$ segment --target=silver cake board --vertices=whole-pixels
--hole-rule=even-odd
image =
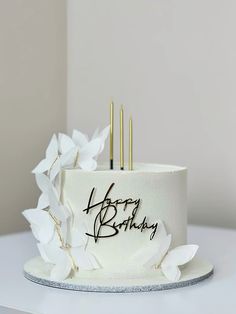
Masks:
[[[182,275],[180,280],[176,282],[171,282],[166,279],[161,272],[154,272],[151,276],[140,278],[130,278],[126,279],[112,278],[70,278],[63,281],[54,281],[50,279],[50,265],[43,262],[43,261],[39,256],[27,262],[24,267],[24,276],[31,281],[38,284],[55,288],[78,291],[91,292],[120,293],[143,292],[167,290],[189,286],[196,284],[210,277],[213,273],[213,265],[203,259],[196,258],[185,266],[181,271]]]

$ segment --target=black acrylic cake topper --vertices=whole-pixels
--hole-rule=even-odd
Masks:
[[[136,222],[138,211],[140,207],[141,200],[139,199],[133,200],[131,197],[125,200],[119,199],[112,201],[109,196],[111,191],[115,185],[115,183],[112,183],[107,191],[103,200],[95,203],[93,203],[93,199],[95,194],[95,186],[91,191],[87,207],[83,211],[87,214],[91,213],[92,209],[98,208],[98,211],[95,217],[93,228],[93,233],[86,233],[87,236],[93,237],[96,243],[99,239],[112,237],[118,235],[121,230],[125,231],[132,230],[139,230],[142,232],[147,229],[153,230],[150,235],[150,241],[154,238],[157,230],[158,224],[157,222],[151,224],[149,223],[146,215],[141,222]],[[118,213],[118,206],[123,205],[123,211],[126,211],[129,206],[133,206],[132,213],[127,218],[120,222],[114,221]]]

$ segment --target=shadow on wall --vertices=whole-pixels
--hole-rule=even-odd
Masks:
[[[0,234],[19,231],[25,229],[27,224],[21,214],[22,209],[35,207],[39,192],[35,184],[34,176],[30,172],[42,157],[49,140],[53,132],[65,130],[66,121],[66,17],[65,2],[56,0],[48,1],[38,1],[34,0],[27,3],[27,7],[22,1],[0,1],[0,31],[1,43],[0,66],[1,70],[0,77],[0,135],[1,149],[0,162],[1,184],[0,194],[1,204]]]

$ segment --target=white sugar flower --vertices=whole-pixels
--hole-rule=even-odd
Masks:
[[[53,181],[59,173],[61,168],[59,158],[58,145],[58,141],[56,136],[55,133],[52,137],[50,142],[47,148],[46,153],[45,159],[44,159],[34,168],[32,172],[36,174],[41,174],[47,171],[49,175],[51,181]]]
[[[171,234],[167,235],[163,222],[159,221],[159,230],[160,230],[157,247],[153,251],[153,246],[139,251],[131,259],[139,260],[146,268],[155,267],[156,269],[160,268],[163,274],[171,281],[178,281],[181,276],[181,272],[178,266],[182,266],[192,260],[196,253],[198,249],[198,245],[183,245],[170,250],[171,238]]]

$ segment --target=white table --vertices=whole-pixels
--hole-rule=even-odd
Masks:
[[[148,293],[130,294],[115,294],[89,293],[60,290],[42,286],[33,283],[25,279],[22,274],[22,269],[24,262],[35,255],[38,255],[33,237],[29,232],[0,237],[0,305],[32,313],[45,314],[71,314],[75,313],[84,314],[116,314],[120,313],[139,314],[155,313],[165,314],[169,313],[194,314],[214,314],[221,313],[230,314],[236,313],[236,230],[228,230],[224,229],[190,226],[189,229],[189,243],[198,243],[200,247],[199,255],[201,255],[208,259],[215,265],[215,272],[214,276],[194,286],[172,290]]]

